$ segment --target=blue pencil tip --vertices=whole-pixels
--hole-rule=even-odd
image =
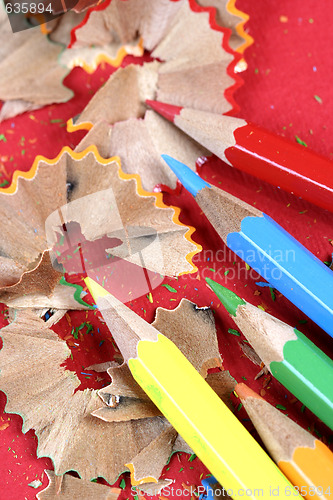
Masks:
[[[171,169],[176,175],[185,188],[194,196],[202,189],[206,187],[211,187],[211,185],[206,182],[198,175],[187,166],[181,162],[168,155],[161,155],[163,159],[168,165]]]

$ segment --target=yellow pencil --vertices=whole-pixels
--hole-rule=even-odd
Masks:
[[[289,482],[259,445],[174,344],[151,325],[145,321],[90,278],[86,278],[85,281],[113,336],[134,378],[225,489],[232,498],[250,498],[278,496],[281,498],[298,497]],[[132,464],[125,464],[130,470]]]

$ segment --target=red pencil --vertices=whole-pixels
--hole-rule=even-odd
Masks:
[[[301,145],[269,132],[242,119],[172,105],[156,101],[146,100],[148,105],[206,148],[224,161],[239,169],[303,198],[323,208],[333,212],[333,162]]]

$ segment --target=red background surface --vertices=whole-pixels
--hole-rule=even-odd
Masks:
[[[241,109],[238,115],[293,140],[298,135],[311,149],[332,158],[333,110],[331,86],[333,71],[330,52],[333,40],[331,28],[333,20],[329,1],[273,0],[237,0],[237,7],[251,15],[246,29],[256,42],[245,53],[249,69],[243,74],[244,84],[234,96]],[[248,300],[303,331],[321,348],[333,357],[332,339],[311,322],[299,324],[307,318],[277,292],[274,303],[268,288],[260,288],[254,282],[263,280],[258,276],[252,276],[241,261],[228,251],[222,261],[216,251],[225,248],[204,217],[200,217],[195,202],[183,190],[180,195],[164,195],[164,202],[182,207],[181,221],[197,228],[193,238],[205,248],[195,259],[199,272],[176,280],[166,279],[178,292],[173,294],[160,286],[153,293],[153,305],[144,296],[130,305],[148,321],[152,321],[157,305],[173,309],[184,296],[201,306],[212,305],[216,315],[220,351],[224,360],[224,365],[238,381],[247,378],[247,383],[275,405],[279,403],[286,407],[285,413],[328,443],[333,439],[332,432],[307,410],[301,413],[301,404],[277,382],[266,376],[253,380],[259,369],[243,356],[238,342],[243,338],[228,333],[228,328],[236,328],[206,286],[203,278],[208,276],[231,288]],[[65,84],[75,91],[75,97],[67,104],[55,105],[0,123],[0,133],[5,135],[7,142],[0,141],[0,183],[10,179],[14,169],[29,170],[37,153],[53,159],[64,145],[75,146],[83,136],[82,132],[67,134],[65,124],[67,119],[79,113],[94,93],[106,79],[113,69],[103,65],[92,76],[77,68],[65,79]],[[333,232],[332,215],[306,202],[229,167],[214,158],[202,166],[200,175],[269,214],[274,218],[322,261],[331,261]],[[27,484],[37,478],[47,485],[47,479],[43,474],[44,468],[52,468],[51,460],[46,458],[36,459],[37,440],[32,430],[23,436],[21,417],[4,413],[6,397],[0,392],[0,500],[34,499],[37,491]],[[54,328],[62,338],[66,336],[75,358],[66,365],[76,371],[82,382],[82,387],[98,387],[94,373],[88,379],[81,375],[82,368],[93,362],[108,360],[113,350],[107,330],[93,313],[89,312],[87,318],[85,313],[72,313]],[[198,485],[207,472],[197,458],[190,463],[186,454],[173,457],[163,476],[176,480],[174,487],[184,490],[183,484]],[[83,334],[79,341],[80,346],[75,348],[70,334],[72,327],[80,325],[84,321],[90,321],[94,327],[93,336]],[[250,431],[256,434],[243,409],[237,412],[238,402],[234,397],[235,411]],[[189,498],[186,494],[178,492],[173,498]],[[120,498],[130,498],[128,486]],[[1,325],[6,324],[5,317],[0,315]],[[129,56],[123,63],[132,62]]]

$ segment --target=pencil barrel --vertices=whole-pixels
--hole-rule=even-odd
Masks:
[[[270,369],[272,374],[276,378],[328,426],[333,430],[333,361],[319,349],[300,332],[295,329],[297,340],[287,341],[283,348],[284,361],[274,361],[270,363]]]
[[[291,461],[280,460],[278,464],[280,468],[293,483],[298,486],[298,491],[308,500],[330,500],[333,493],[332,487],[333,477],[333,456],[329,449],[320,441],[316,439],[314,448],[303,447],[299,447],[295,450]]]
[[[333,337],[333,272],[267,215],[263,213],[263,217],[247,217],[242,220],[240,232],[230,233],[227,238],[227,245],[231,249],[254,269],[275,288],[279,291],[330,335]]]
[[[249,123],[245,126],[237,128],[234,132],[236,144],[225,149],[225,156],[233,166],[247,173],[255,176],[271,184],[303,198],[323,208],[333,212],[333,165],[332,161],[313,152],[305,147]]]

